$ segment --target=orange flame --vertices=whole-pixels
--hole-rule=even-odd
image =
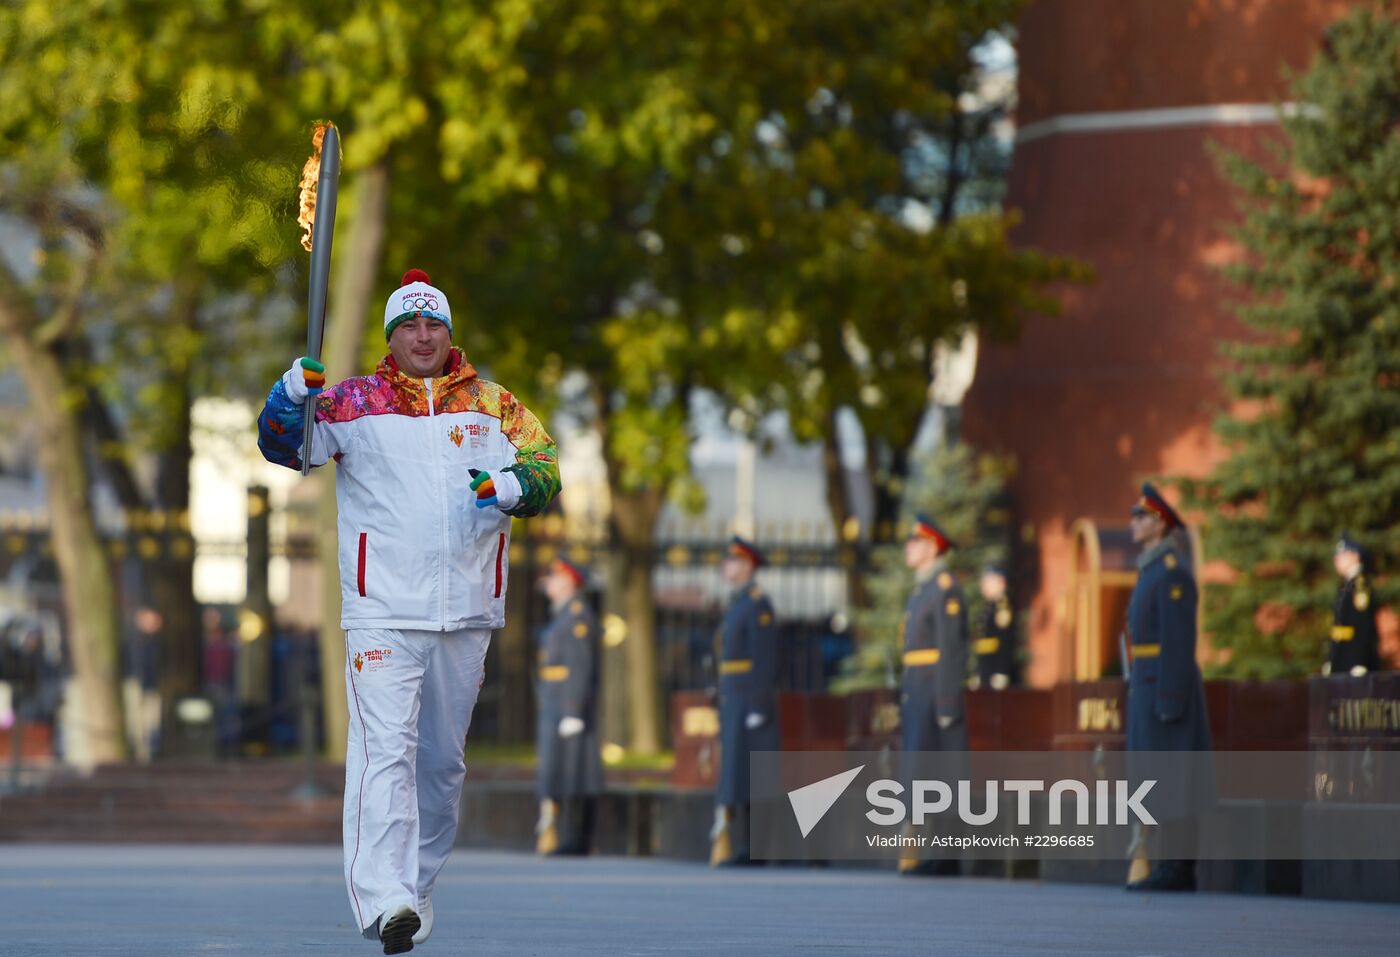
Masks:
[[[322,145],[328,123],[322,122],[316,124],[312,136],[313,152],[304,165],[300,182],[298,223],[303,231],[301,245],[309,252],[312,248],[312,236],[316,211],[316,198],[321,162]]]

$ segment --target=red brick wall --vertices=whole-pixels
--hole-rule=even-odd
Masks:
[[[1279,131],[1273,126],[1198,125],[1121,131],[1052,133],[1017,145],[1007,203],[1023,214],[1018,243],[1087,260],[1098,272],[1094,284],[1066,291],[1063,317],[1030,319],[1013,347],[984,346],[964,410],[964,435],[977,446],[1017,455],[1015,490],[1020,518],[1035,529],[1027,567],[1037,578],[1030,619],[1033,684],[1046,685],[1068,674],[1072,661],[1063,624],[1063,600],[1069,577],[1069,525],[1080,516],[1121,527],[1140,480],[1155,474],[1201,474],[1219,453],[1209,429],[1222,400],[1212,372],[1220,339],[1240,333],[1229,312],[1229,291],[1213,267],[1236,253],[1226,234],[1233,211],[1230,192],[1206,150],[1209,141],[1252,153]],[[1021,124],[1068,114],[1233,103],[1270,103],[1287,95],[1281,69],[1305,66],[1329,19],[1348,4],[1308,0],[1035,0],[1024,14],[1019,33]]]
[[[1019,52],[1021,74],[1019,119],[1023,125],[1061,114],[1169,107],[1210,103],[1267,102],[1284,92],[1278,76],[1280,65],[1304,65],[1320,40],[1329,21],[1353,4],[1348,0],[1033,0],[1021,18]]]

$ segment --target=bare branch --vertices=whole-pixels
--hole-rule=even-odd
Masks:
[[[39,325],[39,314],[32,296],[5,261],[0,260],[0,334],[10,338],[28,339],[32,331]]]
[[[78,258],[74,267],[68,275],[60,301],[47,320],[43,321],[34,334],[36,343],[41,347],[48,348],[72,336],[81,322],[81,304],[96,265],[97,253],[95,249],[90,255]]]
[[[94,440],[96,464],[110,482],[122,507],[131,511],[149,507],[148,500],[137,479],[127,451],[128,445],[108,404],[97,388],[90,385],[84,390],[90,415],[84,417],[84,429]]]

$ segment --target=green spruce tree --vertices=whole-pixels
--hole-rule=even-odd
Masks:
[[[1381,9],[1362,9],[1336,22],[1307,73],[1293,78],[1291,100],[1299,106],[1282,117],[1283,136],[1274,155],[1263,163],[1221,153],[1222,168],[1239,190],[1244,217],[1237,234],[1247,255],[1228,272],[1246,294],[1237,312],[1251,334],[1226,346],[1224,381],[1232,409],[1215,427],[1230,454],[1204,481],[1183,483],[1190,506],[1207,512],[1204,538],[1207,558],[1224,560],[1235,572],[1235,581],[1207,589],[1206,626],[1214,646],[1230,651],[1222,672],[1235,677],[1274,677],[1312,672],[1324,661],[1335,581],[1332,546],[1342,530],[1350,530],[1372,551],[1383,572],[1400,544],[1400,222],[1400,23]],[[1376,590],[1383,601],[1395,592],[1383,579]]]

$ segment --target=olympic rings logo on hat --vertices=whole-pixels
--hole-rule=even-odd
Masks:
[[[411,312],[416,310],[420,310],[438,311],[438,303],[436,297],[429,295],[421,295],[417,296],[409,295],[402,298],[402,307],[405,312]]]

